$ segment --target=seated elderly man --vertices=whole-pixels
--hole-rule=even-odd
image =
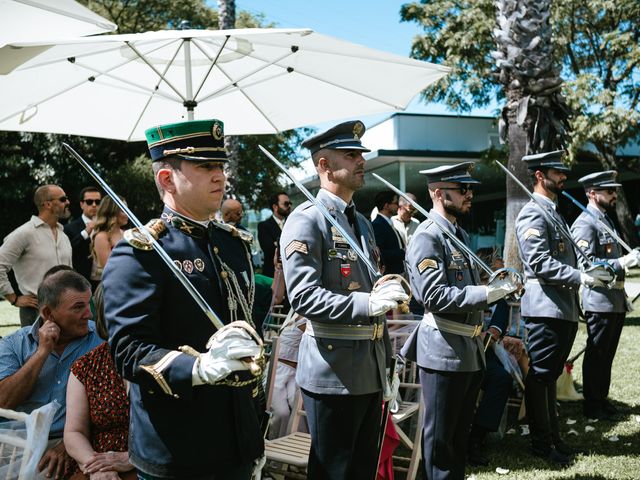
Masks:
[[[96,333],[90,309],[91,285],[83,276],[67,267],[53,267],[45,276],[37,291],[40,316],[32,326],[25,327],[0,340],[0,408],[29,412],[55,400],[60,404],[50,431],[49,449],[44,454],[37,468],[49,478],[61,478],[71,461],[65,450],[62,440],[66,410],[66,390],[71,363],[101,343],[101,339]]]

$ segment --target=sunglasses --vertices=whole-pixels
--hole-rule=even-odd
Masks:
[[[283,202],[283,205],[286,207],[288,207],[292,205],[292,202],[288,201],[284,201],[286,202]]]
[[[606,192],[610,195],[611,195],[617,192],[616,188],[614,187],[609,187],[607,188],[601,188],[595,189],[593,190],[599,191]]]
[[[68,197],[66,196],[62,196],[58,198],[51,198],[46,201],[49,201],[58,200],[59,202],[64,203],[68,201]]]
[[[101,201],[102,200],[90,199],[85,199],[87,200],[83,200],[82,202],[89,206],[94,205],[99,205]]]
[[[463,185],[465,186],[453,187],[444,187],[439,189],[442,190],[457,190],[461,193],[460,194],[464,196],[465,195],[469,192],[473,192],[473,186],[471,185]]]

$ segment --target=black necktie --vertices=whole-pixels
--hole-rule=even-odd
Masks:
[[[347,206],[345,210],[345,214],[357,238],[359,236],[357,224],[356,217],[356,211],[355,206],[356,205],[352,204]]]

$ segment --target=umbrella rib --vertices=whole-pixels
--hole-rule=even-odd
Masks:
[[[130,140],[136,128],[139,124],[144,114],[147,110],[155,94],[159,92],[160,96],[165,96],[165,94],[159,91],[159,87],[162,80],[165,75],[175,59],[179,51],[180,47],[179,45],[175,53],[170,62],[168,62],[163,73],[163,75],[159,80],[154,90],[150,94],[144,107],[140,113],[130,132],[128,136],[128,140]]]
[[[193,41],[196,46],[211,62],[211,64],[195,94],[192,98],[195,100],[203,87],[213,68],[216,64],[222,52],[230,39],[230,35],[227,35],[224,42],[220,47],[214,59],[211,58],[208,54],[199,44],[199,42]]]
[[[265,120],[266,122],[270,124],[276,133],[280,130],[277,127],[263,111],[251,98],[248,94],[246,94],[242,88],[237,86],[236,82],[234,85],[242,95],[246,98],[248,102],[250,102]],[[223,71],[225,70],[219,66],[218,67],[224,76],[226,76],[231,82],[231,79],[227,72]]]
[[[160,81],[164,81],[184,102],[186,99],[173,84],[166,79],[136,48],[129,42],[124,42],[136,55],[160,77]],[[182,41],[177,48],[176,52],[168,64],[169,67],[173,62],[180,48],[183,45],[184,41],[182,38]]]
[[[179,98],[158,90],[160,81],[154,89],[150,89],[144,86],[145,85],[138,84],[122,78],[106,71],[102,71],[84,64],[76,62],[76,65],[82,67],[91,72],[96,73],[100,76],[106,77],[136,88],[142,91],[151,95],[157,94],[163,97],[168,100],[175,101],[180,101],[183,100]],[[119,68],[120,65],[113,68]]]
[[[291,51],[286,54],[261,66],[261,67],[254,69],[254,70],[243,75],[237,79],[233,80],[222,69],[219,64],[217,65],[218,69],[223,72],[228,79],[230,83],[221,87],[214,91],[209,94],[200,100],[202,102],[214,97],[219,93],[227,89],[232,86],[236,86],[237,88],[237,83],[251,76],[269,66],[274,65],[281,61],[285,59],[296,52]]]

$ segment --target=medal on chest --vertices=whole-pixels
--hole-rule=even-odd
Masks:
[[[565,244],[563,240],[560,240],[558,244],[558,250],[561,254],[562,253],[565,251]]]
[[[341,263],[340,269],[341,275],[346,278],[347,277],[351,274],[351,265],[348,263],[343,263],[342,265]]]

